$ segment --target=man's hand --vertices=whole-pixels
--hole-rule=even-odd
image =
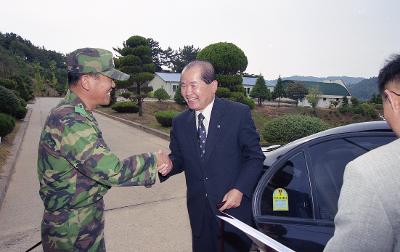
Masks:
[[[156,153],[157,157],[157,168],[158,172],[163,176],[166,176],[172,169],[172,161],[171,161],[166,153],[160,150]]]
[[[243,195],[243,193],[236,189],[232,189],[226,193],[222,201],[223,202],[225,202],[221,208],[219,208],[219,211],[223,211],[226,209],[235,208],[239,206],[240,206]]]

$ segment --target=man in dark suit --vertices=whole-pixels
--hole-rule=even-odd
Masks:
[[[207,61],[193,61],[183,69],[181,77],[181,93],[190,108],[173,119],[170,145],[172,166],[167,167],[161,171],[161,182],[176,173],[185,172],[187,188],[187,204],[192,232],[192,243],[193,251],[204,251],[209,252],[218,251],[222,248],[226,251],[249,251],[252,241],[243,233],[229,224],[225,224],[223,233],[216,215],[224,210],[247,224],[252,224],[251,200],[254,188],[260,176],[264,157],[259,144],[259,136],[252,120],[249,106],[221,99],[215,97],[218,84],[215,78],[214,67]],[[222,206],[217,210],[217,204],[223,202]]]

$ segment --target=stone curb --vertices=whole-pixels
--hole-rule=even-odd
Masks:
[[[166,140],[170,142],[170,138],[169,134],[163,132],[159,130],[154,129],[138,123],[121,118],[116,116],[110,115],[101,111],[97,110],[94,110],[95,112],[105,116],[119,121],[123,123],[134,127],[139,129],[156,136]]]
[[[28,108],[28,112],[22,122],[15,138],[14,139],[12,147],[9,155],[4,166],[3,167],[3,171],[0,175],[0,209],[1,211],[3,201],[4,201],[7,191],[9,183],[11,179],[20,150],[21,145],[30,119],[32,112],[32,108]]]

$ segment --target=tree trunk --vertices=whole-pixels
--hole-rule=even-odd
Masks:
[[[140,85],[138,84],[136,84],[136,92],[138,97],[137,101],[138,101],[139,114],[140,118],[143,114],[142,103],[142,99],[140,93],[141,95]]]

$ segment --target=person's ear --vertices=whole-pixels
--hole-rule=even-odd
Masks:
[[[211,83],[212,86],[213,84],[212,88],[213,86],[213,92],[216,93],[218,86],[218,81],[217,80],[213,80]]]
[[[87,75],[82,75],[81,78],[80,84],[82,88],[83,89],[87,91],[91,90],[90,89],[90,84],[89,86],[90,82],[89,84],[90,80],[90,77]]]

